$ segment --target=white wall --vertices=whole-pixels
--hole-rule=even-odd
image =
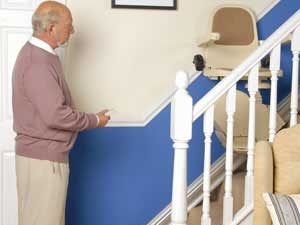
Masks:
[[[112,120],[129,122],[138,121],[143,121],[148,114],[157,108],[162,101],[174,90],[174,81],[176,70],[183,69],[193,71],[192,59],[194,54],[198,53],[197,40],[201,35],[206,33],[208,24],[208,18],[213,8],[220,4],[229,3],[243,4],[251,7],[258,15],[275,1],[267,0],[234,0],[230,1],[218,0],[178,0],[178,7],[177,11],[159,10],[119,9],[111,9],[111,0],[92,0],[88,1],[68,0],[67,3],[73,14],[76,33],[72,36],[67,52],[66,69],[67,77],[73,96],[80,110],[95,112],[103,108],[114,108],[112,115]]]

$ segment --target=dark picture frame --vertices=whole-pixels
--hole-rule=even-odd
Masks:
[[[137,1],[127,0],[112,0],[112,8],[122,8],[141,9],[152,9],[171,10],[177,10],[177,0],[163,0],[166,1],[166,4],[162,3],[163,1],[160,3],[155,3],[155,0],[153,0],[153,4],[151,3],[152,4],[146,3],[150,1],[148,0],[141,0],[139,4],[131,4],[131,2],[135,2]]]

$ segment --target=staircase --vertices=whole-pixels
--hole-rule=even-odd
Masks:
[[[232,185],[233,207],[233,213],[236,213],[239,209],[243,207],[244,199],[244,193],[243,189],[244,185],[246,168],[245,163],[240,163],[236,169],[233,169]],[[222,224],[223,215],[223,211],[221,210],[223,206],[223,197],[225,193],[225,184],[223,181],[220,185],[212,190],[210,198],[212,224],[215,225]],[[188,214],[187,225],[201,225],[202,206],[201,202],[191,209]],[[290,100],[290,95],[285,98],[278,104],[277,111],[279,115],[283,118],[283,122],[287,127],[290,117],[287,110],[283,106],[288,104],[289,106]],[[241,153],[242,154],[246,153],[245,149],[237,146],[233,146],[235,155],[234,161],[236,162],[237,158],[243,160]],[[224,147],[226,144],[226,138],[220,135],[219,138]],[[297,121],[300,121],[300,115],[298,115]],[[211,177],[212,181],[215,179]],[[216,127],[216,120],[215,125]],[[214,131],[217,132],[217,130]]]
[[[212,224],[222,224],[223,216],[222,208],[223,206],[223,197],[225,193],[224,188],[225,188],[224,181],[219,187],[215,189],[211,196],[211,212]],[[245,175],[246,175],[244,171],[239,171],[235,173],[234,172],[232,180],[233,188],[232,193],[234,202],[233,203],[233,212],[235,213],[241,208],[242,208],[244,200],[244,196],[243,189],[239,188],[244,186],[244,181]],[[202,206],[202,204],[199,204],[199,205],[191,210],[188,215],[188,225],[197,225],[201,224]]]
[[[211,190],[211,150],[211,137],[214,130],[214,111],[216,102],[224,95],[226,95],[227,131],[226,134],[226,156],[224,193],[220,192],[217,200],[218,204],[224,204],[218,211],[223,211],[222,218],[214,224],[232,225],[243,224],[252,224],[254,175],[253,173],[254,163],[255,134],[256,112],[256,95],[258,91],[259,75],[259,68],[260,60],[270,53],[271,87],[269,121],[268,140],[272,143],[276,134],[277,98],[277,75],[280,68],[281,43],[288,35],[292,34],[291,43],[291,48],[293,55],[292,83],[290,111],[290,126],[297,125],[298,101],[298,84],[299,66],[300,36],[300,9],[276,31],[239,66],[228,76],[221,81],[201,99],[193,105],[193,100],[186,89],[188,85],[188,77],[186,73],[182,71],[177,73],[176,84],[178,89],[173,98],[171,110],[171,137],[174,142],[173,146],[175,151],[174,160],[172,202],[171,225],[187,225],[187,155],[188,143],[192,137],[192,130],[193,122],[201,116],[203,116],[203,131],[205,136],[204,145],[203,195],[201,221],[201,225],[211,225],[214,220],[218,217],[211,213],[211,207],[215,204],[210,202]],[[234,208],[234,201],[233,190],[237,184],[233,180],[233,166],[234,162],[233,155],[233,141],[234,115],[238,106],[240,105],[236,104],[236,84],[247,73],[249,73],[248,81],[249,103],[249,113],[247,151],[247,169],[245,175],[239,175],[245,178],[244,199],[242,206],[236,211]],[[200,220],[196,223],[200,225]]]

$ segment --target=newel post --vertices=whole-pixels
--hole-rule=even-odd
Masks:
[[[192,136],[193,110],[193,101],[186,89],[188,85],[188,77],[186,73],[182,71],[178,71],[176,75],[176,82],[177,90],[172,101],[171,110],[171,137],[174,143],[173,146],[175,152],[174,155],[173,181],[172,198],[172,208],[171,221],[172,225],[187,225],[187,151],[189,146],[188,143]]]

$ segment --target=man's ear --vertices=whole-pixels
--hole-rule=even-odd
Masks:
[[[46,32],[49,34],[53,33],[54,29],[55,29],[55,25],[53,24],[48,24],[46,28]]]

